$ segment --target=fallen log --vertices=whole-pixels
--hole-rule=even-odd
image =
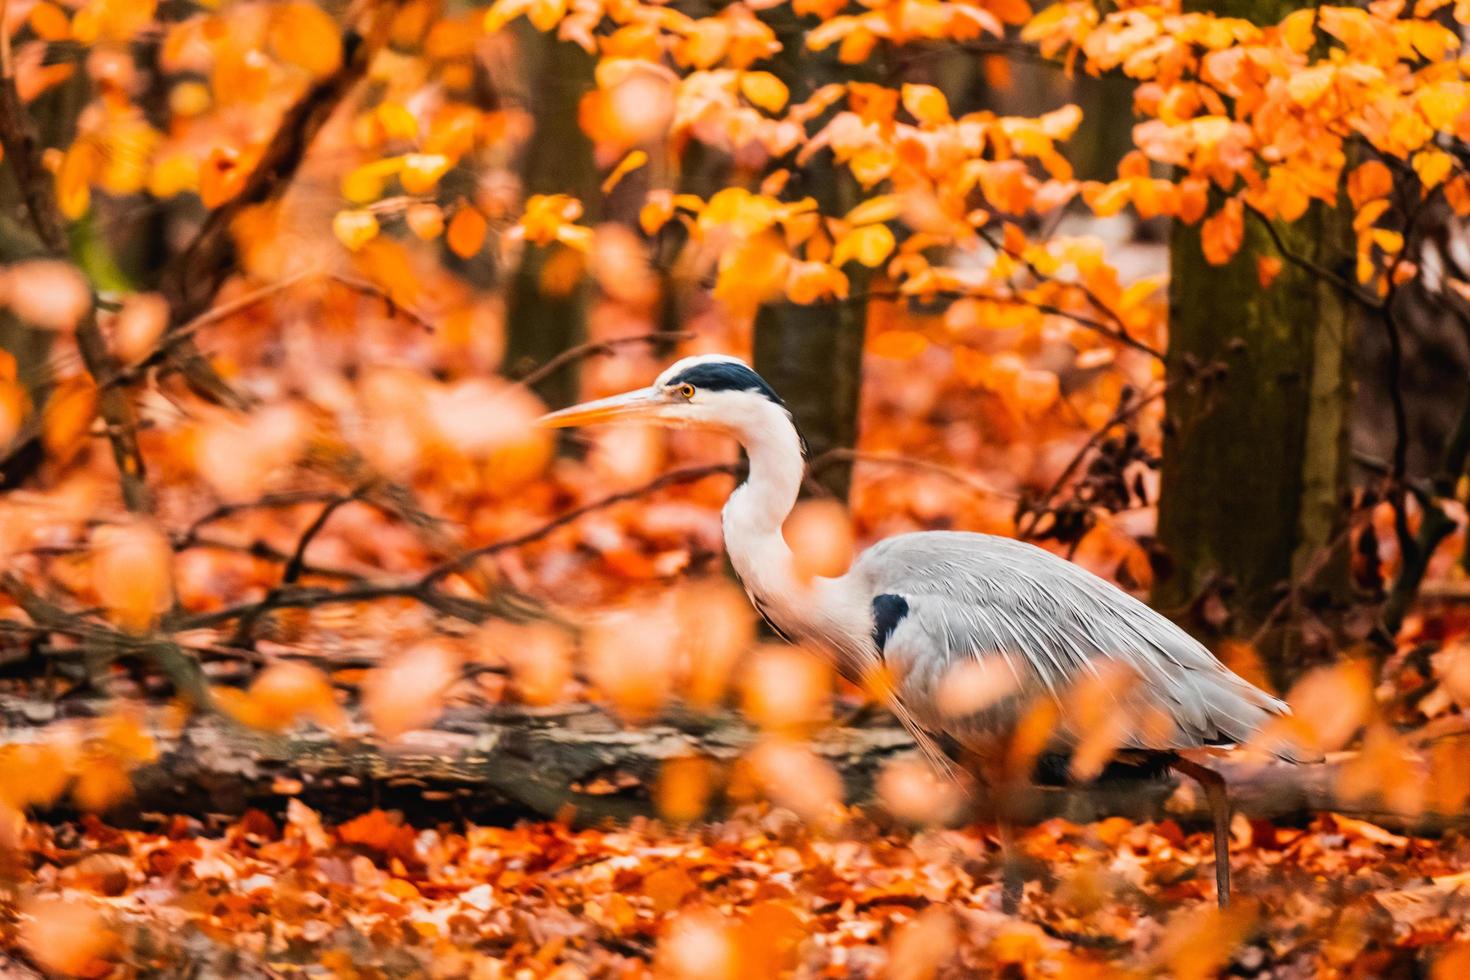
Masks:
[[[374,807],[403,810],[413,821],[466,820],[482,823],[559,818],[585,824],[657,815],[652,790],[667,760],[699,755],[718,764],[733,764],[760,736],[736,716],[678,716],[631,728],[592,704],[577,704],[541,709],[518,707],[447,711],[433,729],[410,732],[394,741],[379,739],[360,720],[335,733],[305,725],[283,734],[249,729],[219,714],[197,714],[181,727],[166,707],[145,708],[145,724],[157,746],[157,757],[133,772],[134,797],[106,816],[119,823],[141,822],[149,813],[236,816],[253,807],[278,814],[293,797],[333,818],[347,818]],[[1255,819],[1295,821],[1329,810],[1396,830],[1433,833],[1470,828],[1470,813],[1399,813],[1377,800],[1343,796],[1339,779],[1355,754],[1341,753],[1313,767],[1221,756],[1210,763],[1227,777],[1235,811]],[[1204,795],[1172,772],[1154,779],[1110,781],[1074,787],[1028,787],[1007,796],[1007,812],[1030,823],[1057,816],[1080,824],[1112,816],[1206,824],[1209,817]],[[918,757],[911,740],[895,725],[834,727],[812,736],[811,748],[841,773],[848,802],[871,806],[878,774],[894,760]],[[45,740],[51,726],[104,713],[111,705],[104,700],[51,703],[0,695],[0,748]],[[993,801],[977,793],[966,819],[993,817]],[[709,814],[728,811],[730,801],[715,795]],[[47,816],[69,815],[60,803]],[[1445,738],[1470,738],[1470,734],[1454,731]]]

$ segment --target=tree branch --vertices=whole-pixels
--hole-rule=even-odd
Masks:
[[[364,583],[340,590],[312,588],[278,588],[264,599],[181,618],[169,625],[177,631],[208,628],[249,617],[258,617],[269,609],[310,608],[396,598],[413,600],[446,615],[478,623],[490,616],[509,612],[505,604],[453,595],[436,587],[444,578],[468,570],[483,557],[535,542],[587,514],[635,499],[669,486],[700,480],[712,475],[736,473],[738,467],[728,464],[713,464],[672,471],[638,487],[609,495],[571,510],[527,532],[466,551],[431,568],[416,579],[383,583]]]
[[[98,407],[119,473],[124,504],[131,512],[149,514],[153,509],[153,499],[146,481],[144,465],[137,439],[135,410],[126,392],[111,383],[119,368],[99,329],[94,300],[76,324],[75,337],[85,367],[98,390]],[[20,100],[13,75],[7,70],[0,74],[0,142],[14,174],[28,214],[45,249],[57,260],[71,261],[65,218],[55,199],[53,182],[41,162],[41,148],[33,123]]]

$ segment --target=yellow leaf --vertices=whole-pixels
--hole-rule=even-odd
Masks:
[[[315,78],[321,79],[333,74],[342,64],[342,49],[340,33],[336,20],[314,3],[294,2],[275,8],[270,31],[270,46],[280,60],[304,68]]]
[[[1459,116],[1464,112],[1467,104],[1467,91],[1463,83],[1433,85],[1421,90],[1417,96],[1417,105],[1431,126],[1442,131],[1451,130]]]
[[[873,224],[860,227],[844,235],[836,243],[833,254],[832,265],[838,267],[854,260],[870,268],[877,268],[895,248],[895,239],[891,230],[884,224]]]
[[[666,188],[650,192],[639,214],[639,224],[646,235],[653,236],[673,217],[675,204],[673,196]]]
[[[532,0],[527,10],[527,17],[539,31],[548,32],[557,26],[566,15],[568,8],[567,0]]]
[[[1410,42],[1425,59],[1431,62],[1438,62],[1445,58],[1447,53],[1458,48],[1460,43],[1457,35],[1438,23],[1426,19],[1408,22],[1407,27]]]
[[[1429,148],[1421,151],[1414,156],[1412,163],[1414,169],[1427,190],[1435,187],[1444,182],[1451,172],[1454,162],[1450,154],[1437,148]]]
[[[1396,254],[1402,250],[1404,243],[1404,238],[1401,233],[1388,229],[1374,229],[1372,233],[1372,241],[1384,252],[1390,254]]]
[[[1145,277],[1129,285],[1124,291],[1117,304],[1118,312],[1125,312],[1138,306],[1160,288],[1161,283],[1157,277]]]
[[[1312,48],[1316,41],[1315,34],[1318,12],[1314,9],[1303,9],[1288,15],[1280,24],[1282,37],[1288,47],[1299,54],[1304,54]]]
[[[949,122],[951,118],[947,100],[942,91],[932,85],[912,84],[903,84],[901,93],[903,106],[921,125],[932,126]]]
[[[484,30],[488,33],[496,33],[509,23],[524,14],[530,6],[529,0],[496,0],[485,13],[483,21]]]
[[[604,194],[610,193],[617,184],[629,173],[645,165],[649,159],[647,152],[642,150],[634,150],[625,156],[608,176],[601,185],[601,189]]]
[[[96,146],[90,139],[79,139],[67,150],[56,173],[56,191],[57,203],[66,218],[75,220],[83,216],[90,208],[90,184],[95,175],[100,161]]]
[[[794,261],[788,274],[785,287],[787,298],[798,304],[805,305],[829,298],[846,298],[849,292],[849,281],[842,272],[822,262],[816,261]]]
[[[1323,96],[1332,85],[1336,76],[1336,68],[1332,65],[1320,65],[1309,69],[1293,72],[1287,82],[1287,89],[1291,99],[1299,105],[1305,106],[1314,103]]]
[[[865,188],[870,187],[889,176],[892,171],[895,160],[895,150],[890,146],[883,145],[864,148],[856,153],[849,162],[849,167],[852,173]]]
[[[344,175],[341,181],[341,190],[343,197],[353,204],[365,204],[376,200],[383,196],[386,180],[403,168],[404,157],[392,157],[374,161],[355,168]]]
[[[403,157],[402,169],[399,175],[400,182],[407,193],[417,195],[430,193],[437,185],[439,180],[453,165],[453,161],[445,155],[437,154],[411,153]]]
[[[742,72],[740,79],[740,89],[745,98],[753,104],[773,114],[781,111],[787,103],[789,96],[789,91],[785,83],[769,72],[757,71]]]
[[[379,234],[379,224],[376,218],[371,212],[360,210],[345,210],[337,213],[333,220],[333,232],[340,242],[351,251],[357,251]]]
[[[897,195],[887,194],[870,198],[855,207],[845,215],[843,220],[855,226],[885,222],[897,218],[901,210],[901,205]]]

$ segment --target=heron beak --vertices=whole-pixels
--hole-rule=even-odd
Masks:
[[[538,421],[538,425],[549,428],[561,428],[586,425],[625,419],[647,418],[655,415],[668,404],[663,392],[651,387],[632,391],[619,395],[587,402],[542,416]]]

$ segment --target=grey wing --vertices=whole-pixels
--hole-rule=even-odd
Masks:
[[[1212,653],[1169,620],[1115,586],[1076,565],[1032,545],[1007,538],[956,532],[930,532],[898,536],[879,543],[860,557],[849,576],[872,597],[901,597],[904,615],[890,618],[880,644],[884,658],[903,679],[899,694],[921,722],[965,741],[967,736],[1007,731],[1035,696],[1063,699],[1083,679],[1100,678],[1112,668],[1125,668],[1136,678],[1129,697],[1158,709],[1169,723],[1125,738],[1125,747],[1175,749],[1245,742],[1274,716],[1290,713],[1286,705],[1228,670]],[[944,685],[954,679],[954,667],[974,658],[1006,672],[1015,690],[973,715],[957,717],[939,711]],[[1290,759],[1295,754],[1283,746],[1279,753]]]

